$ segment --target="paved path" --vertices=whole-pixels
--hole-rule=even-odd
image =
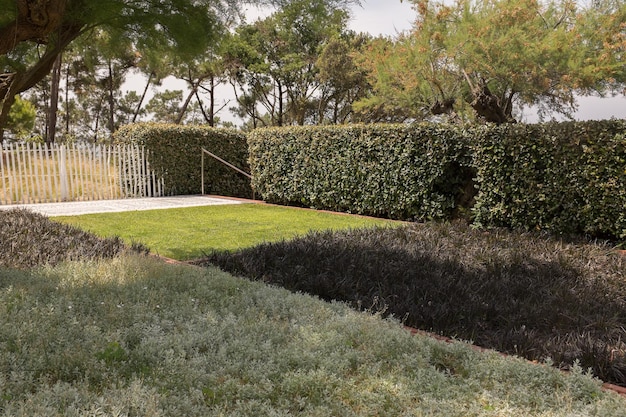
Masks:
[[[246,202],[246,200],[233,199],[223,197],[207,196],[175,196],[173,197],[161,197],[130,199],[88,201],[53,203],[26,204],[6,205],[0,205],[0,210],[16,208],[26,208],[35,212],[50,216],[63,216],[89,214],[94,213],[117,212],[162,209],[212,205],[241,204]]]

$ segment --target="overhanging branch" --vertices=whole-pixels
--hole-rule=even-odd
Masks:
[[[0,55],[4,55],[11,51],[21,42],[30,41],[45,43],[49,35],[55,32],[61,27],[65,13],[67,4],[67,0],[16,0],[17,16],[15,20],[4,27],[0,28]]]

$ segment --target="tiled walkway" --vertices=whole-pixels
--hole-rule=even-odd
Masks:
[[[6,205],[0,205],[0,209],[25,208],[49,216],[63,216],[110,212],[135,211],[200,206],[234,204],[243,204],[245,200],[232,199],[224,197],[208,196],[175,196],[173,197],[162,197],[131,199],[108,200],[52,203],[28,204]]]

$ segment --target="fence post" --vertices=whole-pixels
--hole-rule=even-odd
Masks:
[[[204,160],[205,156],[204,155],[204,149],[202,149],[201,156],[201,189],[202,195],[205,195],[204,174]]]
[[[9,154],[5,152],[1,142],[0,144],[0,184],[2,187],[2,193],[0,193],[0,204],[8,204],[9,200],[8,195],[11,191],[9,171],[6,167],[6,176],[9,181],[9,185],[6,184],[5,179],[5,166],[8,162]]]
[[[61,194],[61,201],[67,201],[69,197],[68,191],[69,187],[67,174],[66,155],[66,150],[65,145],[61,145],[59,149],[59,170]]]

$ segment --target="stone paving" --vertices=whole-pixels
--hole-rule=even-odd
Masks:
[[[9,205],[0,205],[0,210],[5,210],[15,208],[25,208],[49,216],[61,216],[78,215],[96,213],[149,210],[188,207],[233,204],[241,204],[247,202],[244,200],[227,198],[226,197],[191,195],[187,196],[160,197],[129,199],[66,202],[56,203],[21,204]]]

